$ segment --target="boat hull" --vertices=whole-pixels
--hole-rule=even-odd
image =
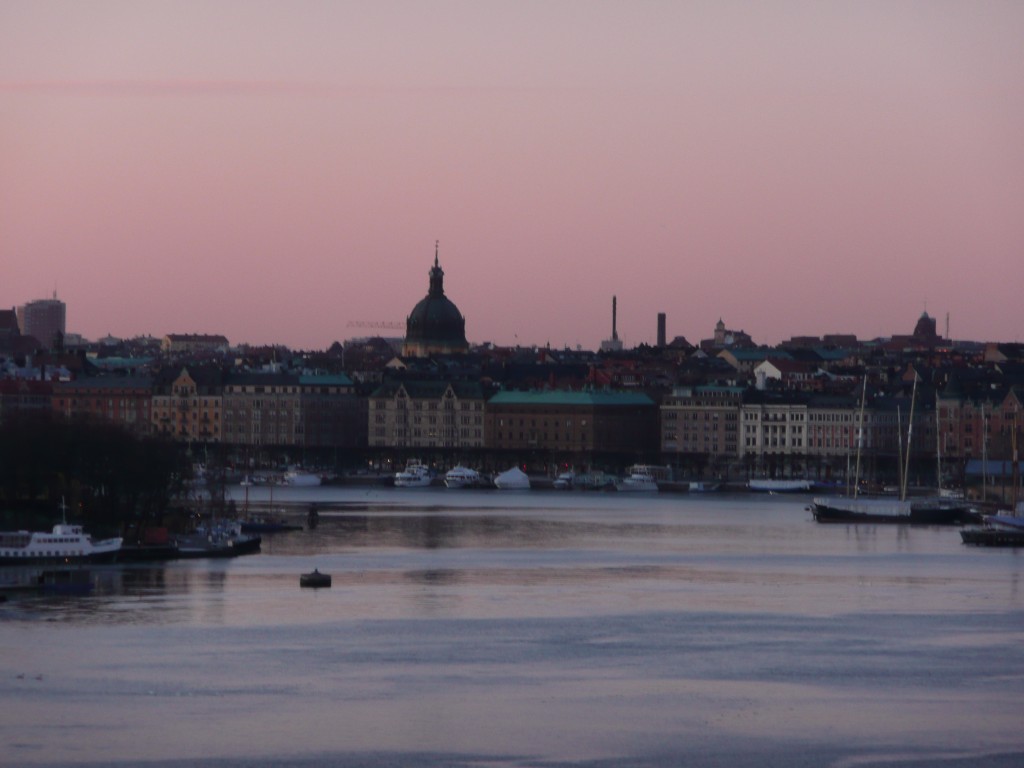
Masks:
[[[922,525],[947,525],[960,526],[978,522],[980,517],[969,505],[945,500],[905,501],[882,499],[855,499],[818,497],[814,499],[812,510],[815,520],[821,523],[856,523]]]
[[[811,487],[810,481],[805,479],[785,480],[761,479],[751,479],[748,483],[749,490],[756,492],[783,493],[797,493],[810,491]]]

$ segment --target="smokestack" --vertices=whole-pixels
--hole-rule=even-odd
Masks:
[[[612,310],[612,318],[613,322],[612,327],[612,341],[618,341],[617,330],[617,297],[613,295]]]
[[[666,314],[662,312],[657,314],[657,346],[661,348],[666,347]]]

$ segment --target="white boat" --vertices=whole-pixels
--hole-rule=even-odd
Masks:
[[[989,527],[997,530],[1024,533],[1024,502],[1018,502],[1013,510],[1002,510],[994,514],[984,516],[984,523]]]
[[[480,484],[480,475],[476,470],[459,465],[448,471],[445,476],[445,485],[449,488],[459,488],[474,487]]]
[[[710,492],[718,491],[722,484],[718,482],[700,481],[689,481],[689,491],[693,493]]]
[[[309,472],[296,468],[291,468],[283,475],[282,484],[291,486],[302,487],[313,487],[321,485],[322,479],[320,475]]]
[[[810,491],[811,487],[811,480],[803,479],[755,479],[749,479],[748,486],[749,490],[758,492],[781,493],[789,493]]]
[[[525,490],[530,489],[531,485],[528,476],[521,470],[517,466],[510,469],[495,476],[493,481],[496,488],[500,490]]]
[[[426,487],[430,485],[432,480],[429,468],[419,460],[414,459],[408,461],[405,469],[396,473],[394,477],[394,487]]]
[[[653,468],[647,465],[635,465],[629,468],[627,476],[616,484],[617,491],[636,492],[657,492],[658,488],[655,476],[655,472]]]
[[[575,479],[575,473],[571,470],[559,474],[553,482],[553,488],[557,490],[569,490],[574,487]]]
[[[113,560],[121,549],[122,541],[121,537],[95,541],[87,534],[80,525],[69,524],[64,520],[52,528],[52,532],[31,532],[23,530],[14,532],[0,532],[0,563],[7,564],[46,561],[58,561],[65,562],[80,561]]]

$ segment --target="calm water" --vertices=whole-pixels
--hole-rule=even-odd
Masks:
[[[804,497],[633,496],[625,494],[320,488],[275,491],[275,499],[346,501],[343,511],[322,515],[319,529],[265,537],[263,553],[227,562],[199,561],[94,570],[97,589],[86,598],[19,596],[0,606],[0,765],[315,766],[744,766],[1024,766],[1024,551],[967,549],[953,529],[823,526],[811,522]],[[299,590],[297,576],[316,567],[333,575],[332,590]]]

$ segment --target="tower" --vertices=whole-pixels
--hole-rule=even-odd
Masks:
[[[408,356],[425,357],[435,354],[458,354],[468,352],[468,343],[465,336],[465,319],[454,303],[445,296],[443,284],[444,272],[439,264],[439,243],[435,242],[435,262],[429,273],[429,287],[427,296],[415,305],[407,319],[403,354]]]

